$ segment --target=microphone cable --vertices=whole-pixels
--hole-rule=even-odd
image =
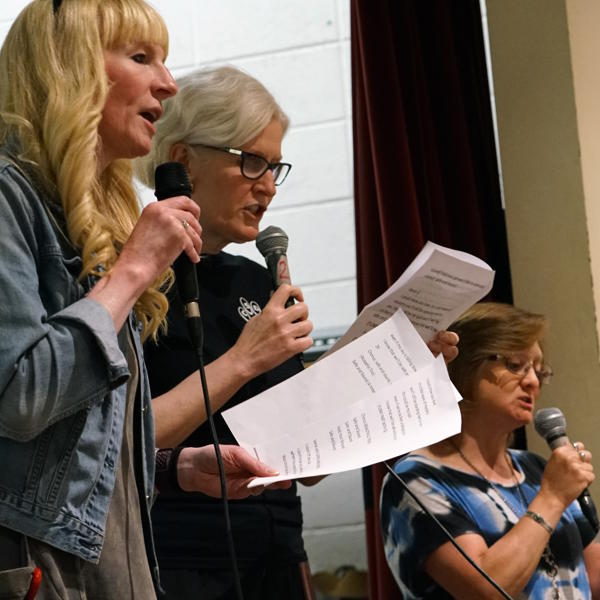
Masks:
[[[428,515],[444,534],[451,543],[458,551],[479,573],[490,584],[507,600],[514,600],[507,592],[484,571],[464,550],[456,541],[452,535],[433,513],[432,513],[387,462],[385,460],[383,463],[390,474],[392,474],[401,485],[402,487],[424,512]]]
[[[243,600],[243,595],[233,539],[226,482],[226,476],[221,454],[220,445],[215,427],[206,378],[203,357],[203,346],[204,332],[201,318],[187,319],[188,327],[197,360],[203,395],[207,420],[210,429],[211,437],[216,456],[219,474],[228,550],[229,552],[236,596],[238,600]]]

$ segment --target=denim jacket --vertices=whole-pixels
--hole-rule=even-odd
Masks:
[[[129,371],[110,316],[104,307],[85,296],[89,283],[77,281],[82,262],[76,251],[68,251],[68,243],[38,191],[20,169],[0,157],[0,458],[0,524],[92,562],[98,561],[103,542],[107,513],[113,490],[123,430],[127,380]],[[131,327],[140,369],[140,379],[134,421],[137,441],[141,440],[146,501],[141,508],[149,512],[153,491],[154,467],[154,432],[149,389],[137,327],[133,315],[126,326]],[[147,523],[147,513],[141,519]]]

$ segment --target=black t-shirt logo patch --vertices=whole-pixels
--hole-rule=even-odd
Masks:
[[[240,305],[237,310],[240,316],[247,322],[253,317],[261,313],[261,309],[259,305],[256,301],[247,301],[244,297],[240,297],[239,300]]]

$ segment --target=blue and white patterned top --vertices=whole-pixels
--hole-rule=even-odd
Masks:
[[[482,477],[449,467],[421,455],[411,454],[398,461],[395,466],[395,471],[418,497],[435,515],[454,537],[469,533],[479,533],[489,547],[509,531],[525,511],[517,485],[494,484],[496,490]],[[433,551],[448,541],[433,520],[423,512],[395,479],[388,475],[384,483],[381,498],[381,524],[387,560],[405,600],[451,598],[421,568],[424,561]],[[590,600],[591,593],[582,551],[594,539],[594,533],[575,501],[564,512],[550,540],[551,549],[559,568],[558,584],[562,598]],[[545,462],[540,456],[524,451],[510,450],[510,455],[517,470],[523,474],[521,489],[529,506],[539,489]],[[551,577],[539,566],[518,599],[543,600],[552,598]]]

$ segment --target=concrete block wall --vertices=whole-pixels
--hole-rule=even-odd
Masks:
[[[270,89],[291,119],[291,125],[283,145],[283,158],[294,167],[263,220],[264,226],[273,224],[283,228],[290,237],[288,255],[292,280],[302,286],[316,330],[347,327],[356,316],[355,247],[353,207],[349,0],[218,0],[153,0],[153,4],[164,17],[171,35],[167,65],[176,77],[201,66],[228,63],[241,67],[259,79]],[[314,488],[301,488],[305,510],[305,538],[313,570],[333,569],[345,563],[366,568],[360,472],[352,472],[329,477]],[[27,2],[22,0],[3,0],[0,4],[0,38],[1,42],[12,21]],[[260,255],[253,244],[228,248],[262,262]],[[152,190],[143,190],[143,201],[153,200]]]

